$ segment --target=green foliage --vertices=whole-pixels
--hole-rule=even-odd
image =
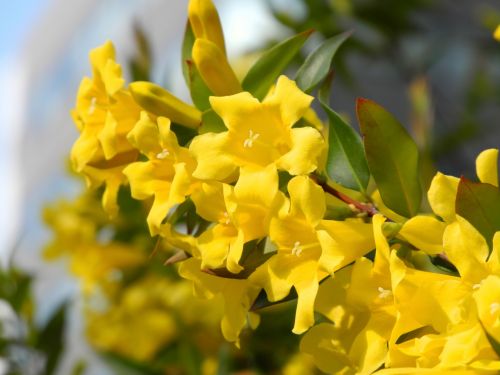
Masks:
[[[296,82],[299,88],[306,92],[312,91],[327,75],[331,68],[333,59],[338,49],[351,34],[351,32],[345,32],[328,39],[319,46],[308,56],[297,72],[296,77]]]
[[[264,53],[249,71],[242,82],[242,86],[244,90],[249,92],[258,99],[263,99],[271,87],[300,50],[303,45],[312,33],[312,30],[308,30],[292,37],[276,45]]]
[[[382,107],[374,102],[366,99],[357,99],[357,116],[364,139],[365,152],[369,168],[379,189],[383,201],[391,209],[402,216],[409,217],[413,216],[419,211],[422,195],[419,174],[419,155],[417,145],[396,118]]]
[[[483,236],[492,250],[492,240],[495,232],[500,231],[500,190],[495,186],[485,183],[475,183],[467,179],[462,177],[459,182],[456,199],[456,213],[464,218],[476,228]]]
[[[368,185],[370,174],[363,149],[363,145],[360,137],[353,128],[349,125],[334,111],[325,104],[321,103],[328,117],[329,123],[328,148],[328,153],[326,167],[326,171],[329,178],[345,187],[362,192],[365,191]]]

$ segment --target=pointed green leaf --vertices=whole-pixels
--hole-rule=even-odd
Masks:
[[[202,118],[202,124],[199,130],[199,134],[207,133],[208,132],[219,133],[228,130],[224,123],[222,119],[213,109],[209,109],[203,113]]]
[[[338,49],[351,34],[351,32],[345,32],[326,40],[315,50],[308,56],[303,64],[299,69],[296,76],[296,81],[299,88],[306,92],[310,92],[312,90],[325,78],[329,71],[334,57]]]
[[[484,183],[475,183],[467,179],[462,177],[458,186],[455,205],[456,213],[467,220],[471,224],[483,235],[491,249],[493,237],[496,231],[500,231],[500,189],[490,184]]]
[[[363,149],[363,145],[360,137],[353,128],[349,125],[334,111],[325,104],[321,104],[328,117],[329,121],[328,150],[326,168],[326,172],[329,178],[347,188],[363,192],[365,191],[368,185],[370,174]]]
[[[312,34],[313,30],[308,30],[292,37],[276,45],[264,53],[256,63],[252,67],[247,74],[242,83],[243,90],[249,92],[259,99],[263,99],[271,87],[300,50],[307,39]]]
[[[417,146],[405,129],[395,117],[375,102],[360,98],[357,102],[357,115],[363,137],[367,162],[379,190],[382,199],[386,206],[395,212],[406,217],[413,216],[419,211],[422,195],[419,177],[419,155]]]

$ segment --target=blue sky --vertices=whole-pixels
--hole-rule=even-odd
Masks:
[[[14,52],[25,37],[30,28],[30,24],[36,19],[37,15],[42,10],[44,5],[48,3],[48,0],[22,0],[16,1],[0,0],[0,57],[4,57]]]

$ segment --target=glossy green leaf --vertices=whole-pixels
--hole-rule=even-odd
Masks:
[[[334,111],[322,102],[322,106],[328,116],[329,122],[328,149],[326,168],[326,172],[329,178],[347,188],[363,192],[365,191],[368,185],[370,174],[364,153],[361,139],[357,132],[349,125]]]
[[[313,31],[309,30],[292,37],[276,45],[264,53],[256,63],[252,67],[247,74],[242,83],[243,90],[249,92],[259,99],[263,99],[271,87],[300,50],[301,48]]]
[[[500,231],[500,189],[490,184],[484,183],[476,183],[462,177],[458,186],[455,205],[456,213],[467,220],[471,224],[481,233],[488,243],[491,250],[493,237],[496,231]]]
[[[199,133],[201,134],[209,132],[218,133],[228,130],[224,123],[222,119],[213,109],[209,109],[203,113],[202,118],[202,124],[199,129]]]
[[[186,27],[182,47],[182,70],[185,81],[189,89],[192,100],[195,106],[200,110],[204,111],[210,108],[209,97],[213,94],[204,82],[192,60],[192,48],[195,41],[195,37],[190,24],[188,20]]]
[[[327,75],[330,70],[332,63],[332,61],[338,49],[351,34],[351,32],[345,32],[326,40],[315,50],[307,57],[303,64],[299,69],[296,76],[296,82],[299,88],[306,92],[309,92],[315,88]]]
[[[357,115],[363,137],[367,162],[379,190],[382,199],[386,206],[395,212],[406,217],[414,216],[418,212],[422,198],[422,194],[419,177],[419,154],[417,146],[405,129],[395,117],[378,104],[370,100],[359,98],[357,102]]]

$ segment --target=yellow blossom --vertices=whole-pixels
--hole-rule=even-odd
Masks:
[[[313,307],[320,280],[372,249],[374,245],[371,225],[357,222],[348,223],[322,220],[325,212],[325,200],[323,190],[306,176],[297,176],[290,181],[288,185],[290,200],[285,201],[278,215],[270,221],[270,238],[277,248],[277,253],[266,262],[260,271],[252,275],[252,279],[264,287],[270,301],[277,301],[286,297],[293,285],[298,295],[296,316],[293,333],[302,333],[314,324]]]
[[[213,179],[222,180],[230,176],[237,167],[263,168],[271,164],[294,175],[312,173],[318,166],[318,161],[324,148],[324,141],[320,133],[313,127],[291,128],[307,111],[313,98],[299,90],[294,82],[285,76],[280,76],[274,90],[261,102],[245,92],[225,97],[211,97],[210,102],[215,112],[223,119],[228,131],[220,133],[206,133],[195,138],[190,147],[198,162],[194,176],[203,179]]]
[[[244,242],[265,237],[269,231],[269,223],[273,213],[278,207],[283,197],[278,192],[278,177],[274,168],[271,166],[264,169],[255,171],[243,170],[234,188],[230,185],[217,182],[202,184],[202,188],[192,194],[192,199],[200,216],[207,220],[217,223],[198,237],[198,247],[202,261],[202,268],[217,268],[225,266],[230,272],[237,273],[243,270],[242,266],[238,263],[242,255]]]
[[[137,158],[138,153],[127,140],[126,136],[139,117],[139,108],[132,98],[128,90],[124,88],[124,81],[121,74],[121,68],[115,61],[115,51],[110,41],[105,44],[93,50],[90,54],[93,76],[82,80],[77,96],[76,107],[72,113],[80,134],[71,151],[71,158],[75,171],[84,174],[90,187],[97,187],[103,184],[107,187],[103,198],[103,205],[109,214],[115,215],[117,211],[116,198],[119,186],[126,181],[122,173],[123,167]]]
[[[142,162],[135,162],[126,167],[123,172],[127,177],[130,183],[132,197],[142,200],[150,197],[154,198],[147,220],[152,236],[159,233],[161,224],[170,209],[176,204],[181,203],[190,192],[192,184],[191,173],[194,168],[194,162],[187,149],[179,146],[175,133],[170,130],[170,120],[160,116],[155,123],[147,113],[143,112],[139,121],[129,134],[127,139],[149,160]]]

